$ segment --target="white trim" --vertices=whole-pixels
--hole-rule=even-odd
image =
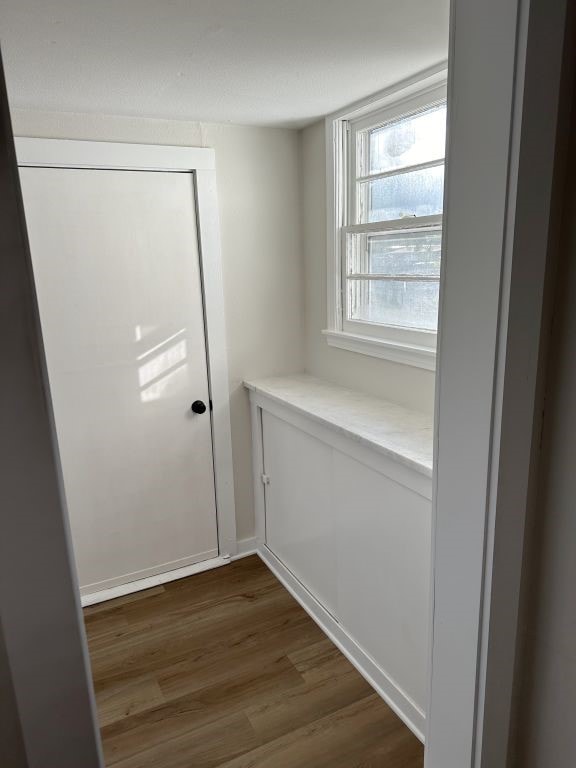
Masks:
[[[88,585],[80,589],[82,607],[110,600],[167,583],[226,565],[234,561],[256,554],[257,550],[256,537],[239,540],[235,548],[237,552],[232,556],[218,556],[216,550],[199,555],[186,565],[176,565],[186,560],[192,560],[187,558],[160,566],[154,569],[148,569],[130,575],[129,582],[126,576]]]
[[[345,123],[342,119],[326,118],[325,126],[326,159],[327,251],[327,328],[331,330],[341,330],[342,316],[342,301],[341,250],[341,238],[339,234],[342,228],[346,223],[346,211],[348,206],[346,185],[340,183],[343,174],[343,170],[347,165],[347,147]]]
[[[436,369],[436,348],[416,345],[410,345],[406,343],[395,343],[381,338],[347,333],[343,331],[323,330],[322,334],[326,337],[327,343],[331,346],[362,354],[385,359],[395,362],[432,371]]]
[[[242,539],[237,542],[237,553],[231,557],[231,561],[234,561],[256,554],[257,550],[257,542],[256,537],[251,537],[249,538]]]
[[[237,544],[230,408],[230,403],[223,276],[222,271],[216,177],[215,170],[197,170],[195,175],[200,258],[204,300],[208,369],[212,406],[212,425],[219,550],[221,554],[235,555]]]
[[[425,715],[407,694],[376,663],[353,639],[344,628],[317,600],[270,550],[266,546],[260,545],[257,554],[271,571],[327,636],[340,650],[364,678],[417,737],[420,741],[424,741]]]
[[[439,366],[436,389],[435,480],[433,512],[433,581],[430,679],[425,768],[504,768],[515,755],[510,743],[524,526],[531,493],[531,474],[539,448],[538,413],[542,407],[537,391],[544,283],[550,248],[556,247],[550,230],[560,179],[555,179],[557,151],[567,139],[568,129],[558,118],[564,98],[570,103],[570,79],[562,77],[568,3],[543,0],[454,0],[451,5],[449,128],[445,198],[444,257],[442,261]]]
[[[253,395],[255,393],[249,392],[250,399],[252,442],[252,455],[253,477],[255,522],[255,532],[257,545],[264,545],[266,542],[266,507],[265,486],[262,481],[262,474],[264,470],[263,436],[262,415],[262,409],[257,403]]]
[[[444,62],[439,65],[416,75],[370,97],[329,115],[325,119],[326,153],[327,250],[327,328],[324,332],[330,345],[430,370],[434,370],[435,362],[431,363],[428,355],[420,356],[414,346],[408,343],[403,355],[399,345],[393,344],[391,348],[368,342],[362,335],[348,332],[344,338],[340,335],[345,331],[342,291],[343,287],[342,273],[343,253],[341,231],[348,222],[348,210],[349,204],[347,186],[343,181],[348,163],[347,133],[353,123],[360,125],[366,116],[375,113],[377,118],[385,119],[392,107],[409,112],[426,103],[426,98],[436,102],[446,94],[447,68]],[[386,344],[389,340],[384,329],[377,337]],[[388,222],[379,222],[374,226],[386,229]],[[358,339],[352,350],[352,336]],[[361,226],[373,227],[369,224]]]
[[[155,145],[40,138],[16,137],[15,142],[18,166],[94,168],[125,170],[135,169],[139,170],[189,172],[193,170],[215,170],[215,154],[213,149],[176,146]]]
[[[167,171],[191,173],[194,177],[199,253],[201,270],[205,320],[208,375],[212,405],[211,415],[218,533],[218,548],[221,556],[234,555],[237,547],[230,416],[229,387],[222,269],[214,149],[205,148],[28,138],[15,138],[18,166]]]
[[[394,103],[400,103],[405,98],[411,98],[446,85],[447,79],[448,65],[447,61],[443,61],[431,67],[375,93],[368,97],[357,101],[330,114],[326,118],[327,124],[338,119],[358,119],[372,112],[380,110]]]
[[[80,591],[81,595],[85,595],[122,586],[167,572],[174,571],[194,565],[200,562],[207,561],[218,557],[218,551],[213,549],[190,556],[167,562],[133,572],[123,574],[97,582],[90,583],[80,587]]]
[[[550,4],[544,0],[521,3],[517,26],[517,50],[508,185],[508,201],[503,256],[496,371],[493,387],[493,426],[486,536],[481,633],[479,647],[475,747],[475,763],[483,768],[504,764],[510,752],[510,727],[512,723],[520,596],[524,548],[524,532],[527,510],[534,502],[534,471],[539,461],[543,396],[537,385],[544,374],[541,352],[547,341],[542,326],[546,278],[560,248],[558,228],[561,214],[559,202],[567,178],[566,149],[571,137],[570,109],[566,104],[572,96],[573,24],[572,3],[564,1]]]
[[[184,578],[209,570],[230,564],[230,557],[213,557],[184,567],[160,572],[154,575],[132,581],[108,588],[99,589],[84,593],[84,589],[91,589],[97,585],[91,585],[82,589],[81,602],[82,608],[152,588],[176,580]]]

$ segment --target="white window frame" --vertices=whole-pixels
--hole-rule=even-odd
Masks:
[[[327,185],[327,327],[323,332],[329,345],[434,371],[436,363],[436,332],[382,325],[359,321],[348,321],[345,316],[345,233],[356,231],[406,229],[406,220],[391,221],[359,225],[353,224],[355,203],[348,191],[349,169],[355,159],[348,154],[355,151],[357,132],[394,118],[413,113],[427,106],[446,100],[447,71],[445,64],[418,75],[372,97],[326,117]],[[442,215],[426,217],[419,217],[414,227],[436,227],[442,225]]]

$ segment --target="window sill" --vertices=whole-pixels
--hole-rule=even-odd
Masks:
[[[433,371],[436,366],[436,350],[428,347],[389,341],[373,337],[364,336],[333,330],[322,331],[329,345],[349,351],[380,358],[407,365]]]

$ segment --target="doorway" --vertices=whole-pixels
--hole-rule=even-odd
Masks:
[[[219,540],[210,372],[206,334],[203,280],[194,171],[135,168],[127,165],[121,169],[106,161],[92,165],[25,165],[20,173],[63,478],[79,581],[84,605],[142,588],[227,562],[229,553]],[[55,143],[59,152],[75,142],[45,142],[52,161]],[[84,154],[99,148],[85,142]]]

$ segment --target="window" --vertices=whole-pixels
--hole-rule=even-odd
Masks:
[[[329,172],[332,176],[333,207],[329,212],[329,309],[328,342],[334,345],[427,368],[434,368],[439,290],[446,122],[445,86],[442,73],[424,87],[421,83],[388,95],[369,107],[361,107],[350,114],[329,118],[327,123],[329,143]]]

